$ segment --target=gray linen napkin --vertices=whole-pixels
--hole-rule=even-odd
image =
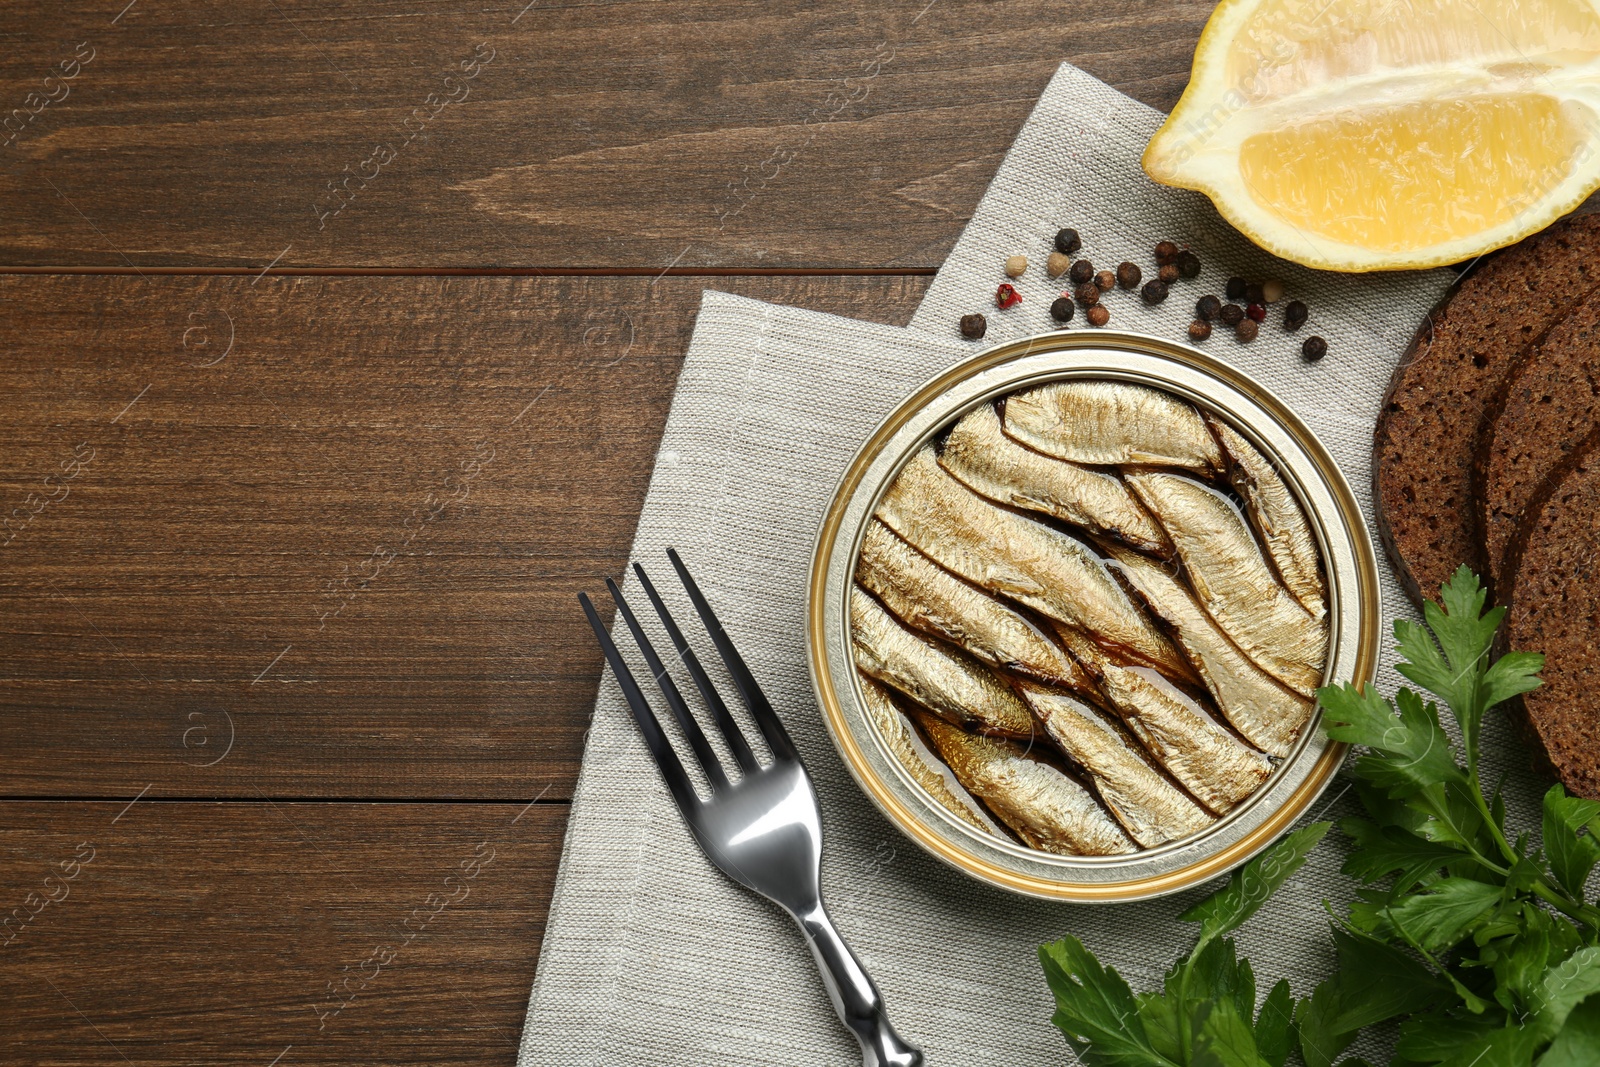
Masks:
[[[1126,292],[1111,297],[1112,325],[1179,339],[1200,293],[1219,292],[1228,274],[1278,278],[1311,305],[1312,322],[1298,335],[1283,335],[1273,319],[1249,347],[1219,332],[1207,346],[1266,384],[1302,415],[1338,460],[1370,517],[1370,433],[1396,356],[1450,280],[1445,271],[1349,277],[1309,271],[1261,253],[1222,222],[1203,197],[1150,184],[1137,166],[1140,151],[1162,116],[1065,64],[1056,74],[908,330],[706,292],[639,525],[633,557],[657,568],[674,610],[689,611],[664,566],[667,545],[681,550],[793,735],[815,778],[825,817],[824,888],[836,921],[878,981],[898,1029],[925,1047],[930,1065],[1074,1063],[1074,1056],[1048,1021],[1053,1007],[1035,956],[1040,942],[1075,933],[1139,989],[1152,987],[1193,935],[1175,916],[1211,887],[1132,906],[1059,905],[1024,899],[981,885],[929,858],[892,828],[861,794],[828,742],[808,685],[803,623],[806,575],[815,529],[841,472],[871,429],[922,381],[981,347],[958,337],[956,318],[981,309],[991,322],[986,344],[1051,328],[1046,308],[1059,289],[1042,270],[1056,228],[1075,226],[1097,265],[1149,261],[1156,240],[1186,241],[1205,262],[1200,280],[1176,284],[1166,304],[1150,309]],[[700,855],[660,782],[608,672],[597,703],[521,1047],[522,1067],[595,1065],[860,1064],[854,1044],[835,1019],[799,935],[776,909],[725,879]],[[1328,844],[1239,936],[1264,985],[1287,976],[1302,997],[1331,963],[1322,901],[1346,902],[1353,886],[1338,873],[1341,848]],[[992,300],[1004,257],[1029,255],[1022,306],[997,312]],[[1538,782],[1514,773],[1508,787],[1514,819],[1529,823],[1537,809]],[[1297,341],[1313,332],[1327,337],[1331,355],[1315,366],[1300,361]],[[1383,563],[1385,624],[1411,611]],[[1329,795],[1334,814],[1351,810],[1338,782]],[[1386,659],[1378,682],[1387,690],[1402,683]],[[1509,743],[1498,721],[1487,730],[1490,750]]]

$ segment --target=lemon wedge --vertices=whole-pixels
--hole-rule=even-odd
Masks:
[[[1600,183],[1600,0],[1222,0],[1198,43],[1189,87],[1143,153],[1144,170],[1157,182],[1204,192],[1230,222],[1265,249],[1307,266],[1344,271],[1414,268],[1450,264],[1519,240],[1573,209]]]

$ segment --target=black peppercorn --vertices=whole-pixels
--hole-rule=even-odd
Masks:
[[[1248,318],[1243,318],[1235,327],[1236,335],[1239,341],[1248,343],[1258,337],[1259,325],[1255,320]]]
[[[1235,301],[1244,298],[1247,282],[1243,277],[1233,276],[1226,281],[1225,294],[1228,300]]]
[[[1188,336],[1195,341],[1204,341],[1210,337],[1212,330],[1210,323],[1204,320],[1195,320],[1188,328]]]
[[[1120,287],[1126,290],[1132,290],[1138,287],[1142,278],[1142,272],[1139,266],[1129,261],[1125,261],[1118,266],[1116,273],[1116,278]]]
[[[1111,291],[1116,285],[1116,277],[1115,273],[1109,270],[1103,270],[1096,273],[1094,281],[1102,293]]]
[[[1196,304],[1196,313],[1199,319],[1208,322],[1215,320],[1221,312],[1221,302],[1217,296],[1208,294],[1199,298]]]
[[[963,336],[969,339],[980,339],[985,336],[987,325],[986,318],[981,314],[969,314],[961,317],[959,327]]]
[[[1327,354],[1327,342],[1321,336],[1313,336],[1306,339],[1302,346],[1302,355],[1307,361],[1314,362],[1320,360]]]
[[[1172,263],[1181,251],[1176,244],[1170,241],[1161,241],[1154,248],[1154,256],[1158,265],[1166,265]]]
[[[1296,331],[1308,320],[1308,307],[1304,302],[1296,300],[1288,303],[1285,308],[1283,328],[1290,333]]]
[[[1219,311],[1219,317],[1226,325],[1235,326],[1245,317],[1243,308],[1233,303],[1229,303],[1222,306]]]
[[[1104,306],[1096,305],[1088,309],[1086,315],[1089,325],[1096,327],[1104,327],[1109,321],[1110,317],[1110,313]]]
[[[1177,255],[1173,262],[1177,266],[1181,276],[1186,279],[1193,279],[1201,273],[1202,265],[1199,256],[1192,251],[1184,250]]]
[[[1093,282],[1087,282],[1077,287],[1075,295],[1078,302],[1087,308],[1096,305],[1100,298],[1100,290]]]
[[[1068,272],[1069,279],[1075,284],[1080,285],[1093,279],[1095,272],[1092,262],[1085,257],[1074,262]]]
[[[1141,290],[1141,296],[1145,303],[1152,305],[1157,305],[1161,303],[1168,297],[1168,285],[1160,280],[1152,280],[1144,285]]]
[[[1263,287],[1260,283],[1254,282],[1248,282],[1245,288],[1244,297],[1246,304],[1260,304],[1264,302],[1264,294]]]
[[[1070,228],[1063,228],[1055,235],[1054,246],[1058,252],[1069,255],[1081,248],[1081,240],[1077,230]]]
[[[1075,311],[1075,306],[1072,300],[1066,297],[1059,297],[1052,302],[1049,309],[1052,318],[1059,322],[1068,322],[1073,318]]]
[[[1179,269],[1174,263],[1168,263],[1160,266],[1158,270],[1158,279],[1170,286],[1179,279]]]

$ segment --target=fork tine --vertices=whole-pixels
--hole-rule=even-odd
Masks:
[[[743,733],[693,651],[688,644],[641,565],[634,563],[635,572],[678,653],[690,672],[697,687],[741,768],[748,774],[759,770],[759,764]]]
[[[684,702],[680,693],[615,582],[608,577],[606,585],[619,611],[633,635],[673,714],[701,765],[714,790],[728,786],[728,778],[701,728]]]
[[[699,806],[700,802],[676,754],[608,632],[602,623],[592,603],[585,593],[579,593],[579,600],[618,682],[629,704],[636,723],[671,793],[686,817]]]
[[[674,549],[668,547],[667,554],[733,679],[744,704],[759,727],[776,757],[797,760],[798,754],[783,724],[767,700],[711,608]]]

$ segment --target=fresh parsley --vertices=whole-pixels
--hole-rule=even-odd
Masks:
[[[1339,823],[1352,846],[1342,869],[1367,886],[1331,926],[1339,967],[1306,998],[1297,1000],[1280,980],[1258,1005],[1254,972],[1228,936],[1299,868],[1329,828],[1324,822],[1300,829],[1233,875],[1226,887],[1181,916],[1200,925],[1196,946],[1172,966],[1160,991],[1137,994],[1074,937],[1043,946],[1039,953],[1058,1008],[1052,1020],[1089,1067],[1365,1067],[1359,1058],[1338,1059],[1364,1027],[1398,1021],[1393,1067],[1593,1067],[1600,1062],[1600,910],[1584,898],[1585,884],[1600,858],[1600,803],[1568,796],[1559,784],[1544,795],[1541,840],[1508,835],[1500,786],[1486,794],[1480,776],[1481,725],[1490,708],[1539,686],[1540,655],[1520,651],[1491,656],[1504,608],[1485,610],[1486,594],[1476,576],[1462,567],[1425,608],[1425,624],[1395,623],[1400,673],[1423,691],[1402,688],[1392,701],[1349,684],[1318,691],[1328,736],[1363,748],[1350,770],[1368,816]],[[1440,721],[1441,703],[1458,725],[1462,744],[1454,746]]]
[[[1267,852],[1233,874],[1227,886],[1180,916],[1201,926],[1196,947],[1168,971],[1162,991],[1135,995],[1116,970],[1104,966],[1073,936],[1040,948],[1040,956],[1058,1008],[1052,1019],[1084,1062],[1094,1067],[1230,1067],[1283,1066],[1294,1044],[1293,1001],[1287,980],[1275,984],[1257,1009],[1257,984],[1249,962],[1238,958],[1234,941],[1226,936],[1245,922],[1300,867],[1331,826],[1317,822],[1293,832]]]

